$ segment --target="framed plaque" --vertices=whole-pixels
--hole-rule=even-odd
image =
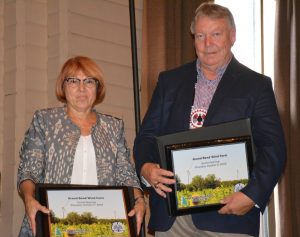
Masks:
[[[161,159],[162,167],[175,173],[176,184],[170,186],[173,192],[167,194],[167,198],[169,213],[172,216],[184,215],[208,210],[219,209],[222,205],[220,202],[223,198],[235,192],[239,191],[247,185],[253,165],[254,160],[254,156],[251,132],[248,128],[247,121],[237,122],[237,124],[242,126],[247,124],[246,129],[241,129],[239,133],[234,132],[231,134],[230,129],[222,135],[222,131],[226,131],[228,124],[217,125],[211,128],[207,127],[174,134],[158,137],[158,146]],[[230,122],[229,126],[233,125]]]
[[[136,236],[136,229],[135,218],[128,217],[128,213],[132,208],[134,204],[133,193],[132,188],[120,186],[121,187],[78,185],[62,185],[36,184],[36,199],[50,210],[50,216],[39,212],[37,215],[37,237],[52,237],[79,236],[83,237],[92,236],[101,236],[112,237],[117,236],[132,237]]]

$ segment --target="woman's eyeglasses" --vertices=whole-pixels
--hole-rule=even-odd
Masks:
[[[79,87],[81,83],[81,81],[82,81],[84,86],[88,88],[92,88],[96,86],[98,84],[98,80],[94,79],[96,78],[89,77],[85,78],[86,79],[80,80],[79,78],[73,77],[68,77],[64,79],[64,84],[65,82],[68,86],[73,87]]]

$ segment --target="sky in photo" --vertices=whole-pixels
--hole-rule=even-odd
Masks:
[[[239,143],[209,146],[197,148],[189,148],[187,149],[173,150],[172,153],[174,170],[175,174],[179,176],[181,183],[187,184],[191,182],[193,177],[199,175],[205,178],[209,174],[216,174],[216,178],[218,178],[222,181],[229,180],[244,179],[248,179],[248,169],[246,153],[246,146],[244,142]]]
[[[68,213],[72,212],[76,212],[81,215],[84,212],[90,212],[94,216],[103,218],[107,218],[126,219],[126,215],[124,205],[124,201],[123,194],[122,190],[97,190],[47,190],[48,198],[49,208],[53,210],[56,217],[62,218],[66,217]]]

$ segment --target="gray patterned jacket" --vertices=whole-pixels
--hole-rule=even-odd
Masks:
[[[22,181],[29,179],[36,183],[69,184],[71,181],[72,171],[77,144],[81,135],[80,130],[68,117],[64,107],[54,108],[39,110],[35,113],[30,126],[26,133],[20,152],[20,162],[17,177],[17,182],[18,188]],[[139,181],[136,174],[134,166],[130,161],[130,155],[124,135],[124,130],[123,121],[114,117],[96,112],[97,116],[97,122],[92,128],[91,134],[96,156],[97,176],[99,185],[140,187]],[[32,236],[28,224],[27,218],[24,218],[20,234],[21,237]]]

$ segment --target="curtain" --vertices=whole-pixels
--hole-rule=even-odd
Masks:
[[[284,128],[287,146],[288,158],[284,173],[278,186],[281,236],[288,237],[300,236],[300,156],[300,92],[300,0],[277,0],[276,16],[275,49],[275,66],[274,87],[279,110]]]
[[[142,63],[141,98],[141,111],[143,115],[148,106],[150,100],[160,71],[173,68],[180,65],[193,60],[196,58],[193,39],[190,30],[190,25],[196,9],[204,0],[144,0],[143,10],[143,22],[142,53]]]

